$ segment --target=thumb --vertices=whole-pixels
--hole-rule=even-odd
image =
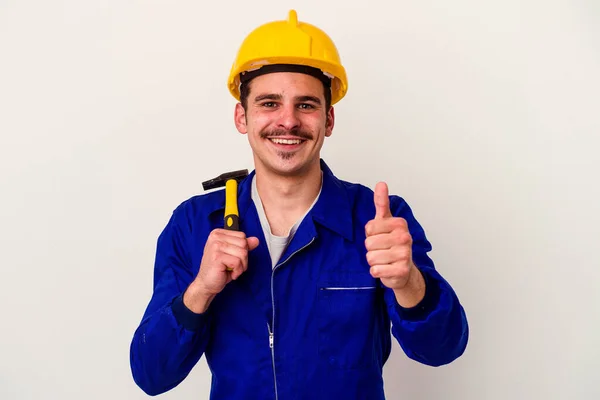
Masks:
[[[247,237],[248,248],[249,246],[249,251],[251,251],[255,249],[257,247],[259,243],[259,239],[255,237],[249,237],[248,239]]]
[[[386,218],[392,216],[390,209],[388,187],[385,182],[379,182],[376,186],[374,192],[374,200],[376,211],[375,218]]]

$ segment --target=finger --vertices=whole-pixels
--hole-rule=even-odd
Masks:
[[[256,237],[249,237],[247,238],[244,232],[236,231],[222,230],[216,234],[219,239],[235,245],[239,247],[245,248],[249,250],[253,250],[257,247],[259,243],[259,239]]]
[[[247,240],[248,250],[251,251],[255,249],[259,244],[259,239],[255,237],[248,237]]]
[[[213,230],[213,234],[214,233],[218,235],[223,235],[231,237],[243,238],[247,237],[246,236],[245,232],[241,231],[222,229],[224,228],[218,228]]]
[[[376,234],[368,235],[365,240],[365,248],[369,251],[391,249],[389,248],[400,246],[412,246],[412,237],[408,231],[398,230],[392,229],[390,233],[384,232],[377,232]]]
[[[366,256],[368,264],[372,266],[381,264],[406,263],[410,259],[411,253],[410,249],[403,247],[394,247],[390,249],[370,251],[366,252]]]
[[[392,218],[374,219],[368,222],[365,226],[365,234],[368,236],[381,234],[386,233],[391,233],[395,231],[402,232],[408,232],[408,227],[407,222],[403,218],[397,217]]]
[[[237,280],[245,271],[240,268],[235,268],[232,270],[230,270],[230,275],[232,280]]]
[[[244,271],[243,265],[241,261],[238,257],[223,253],[220,258],[220,264],[222,267],[222,271],[229,271],[233,280],[237,279]]]
[[[244,233],[239,231],[243,236],[235,235],[230,235],[226,233],[220,232],[215,233],[212,239],[213,243],[226,243],[240,248],[247,249],[248,247],[248,243]]]
[[[368,236],[365,240],[365,247],[368,251],[372,251],[389,249],[395,245],[394,236],[389,233],[382,233],[374,235]]]
[[[370,274],[375,278],[379,278],[388,279],[395,278],[404,279],[408,276],[409,272],[409,268],[405,266],[398,264],[379,264],[371,267]]]
[[[374,192],[374,200],[376,211],[375,219],[391,217],[392,215],[390,209],[388,189],[386,182],[379,182],[376,186]]]
[[[247,247],[246,236],[244,232],[239,231],[217,230],[213,232],[215,240],[223,241],[234,244],[240,247]]]
[[[234,244],[225,242],[218,242],[218,251],[224,254],[235,257],[240,261],[244,270],[248,269],[247,268],[248,251],[246,247],[240,247]]]
[[[391,219],[375,219],[368,222],[365,226],[365,235],[368,237],[376,235],[384,234],[388,234],[392,232],[393,228],[390,223]]]

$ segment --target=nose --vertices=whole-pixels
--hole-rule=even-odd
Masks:
[[[300,126],[300,120],[298,116],[298,111],[293,104],[287,104],[281,107],[279,117],[278,126],[287,130],[291,130],[296,129]]]

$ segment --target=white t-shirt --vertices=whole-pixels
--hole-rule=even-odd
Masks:
[[[321,184],[321,188],[313,203],[306,212],[292,227],[286,236],[279,236],[273,235],[264,210],[263,205],[256,187],[256,180],[254,175],[252,182],[252,199],[256,207],[271,258],[272,262],[272,269],[276,266],[281,256],[291,241],[298,228],[302,221],[317,201],[320,195],[322,187],[322,182]]]

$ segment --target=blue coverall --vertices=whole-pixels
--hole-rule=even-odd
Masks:
[[[435,268],[428,254],[432,247],[408,205],[401,197],[390,195],[390,208],[393,215],[406,219],[413,239],[413,260],[426,279],[426,296],[415,308],[405,309],[398,304],[392,291],[370,275],[365,246],[365,224],[375,216],[373,190],[361,185],[337,179],[322,159],[323,183],[320,198],[305,218],[277,265],[273,268],[255,206],[250,195],[253,172],[239,185],[239,205],[241,228],[247,235],[259,237],[260,245],[249,253],[249,268],[239,279],[230,283],[217,295],[205,314],[195,314],[182,303],[182,294],[197,275],[207,237],[214,228],[223,228],[224,190],[193,196],[178,206],[158,239],[155,263],[153,295],[131,342],[130,358],[133,377],[138,386],[151,396],[162,393],[178,386],[204,354],[212,373],[211,400],[256,399],[260,400],[323,399],[384,399],[382,369],[390,354],[392,334],[408,357],[426,365],[438,366],[452,362],[465,351],[469,331],[465,312],[454,290]]]

